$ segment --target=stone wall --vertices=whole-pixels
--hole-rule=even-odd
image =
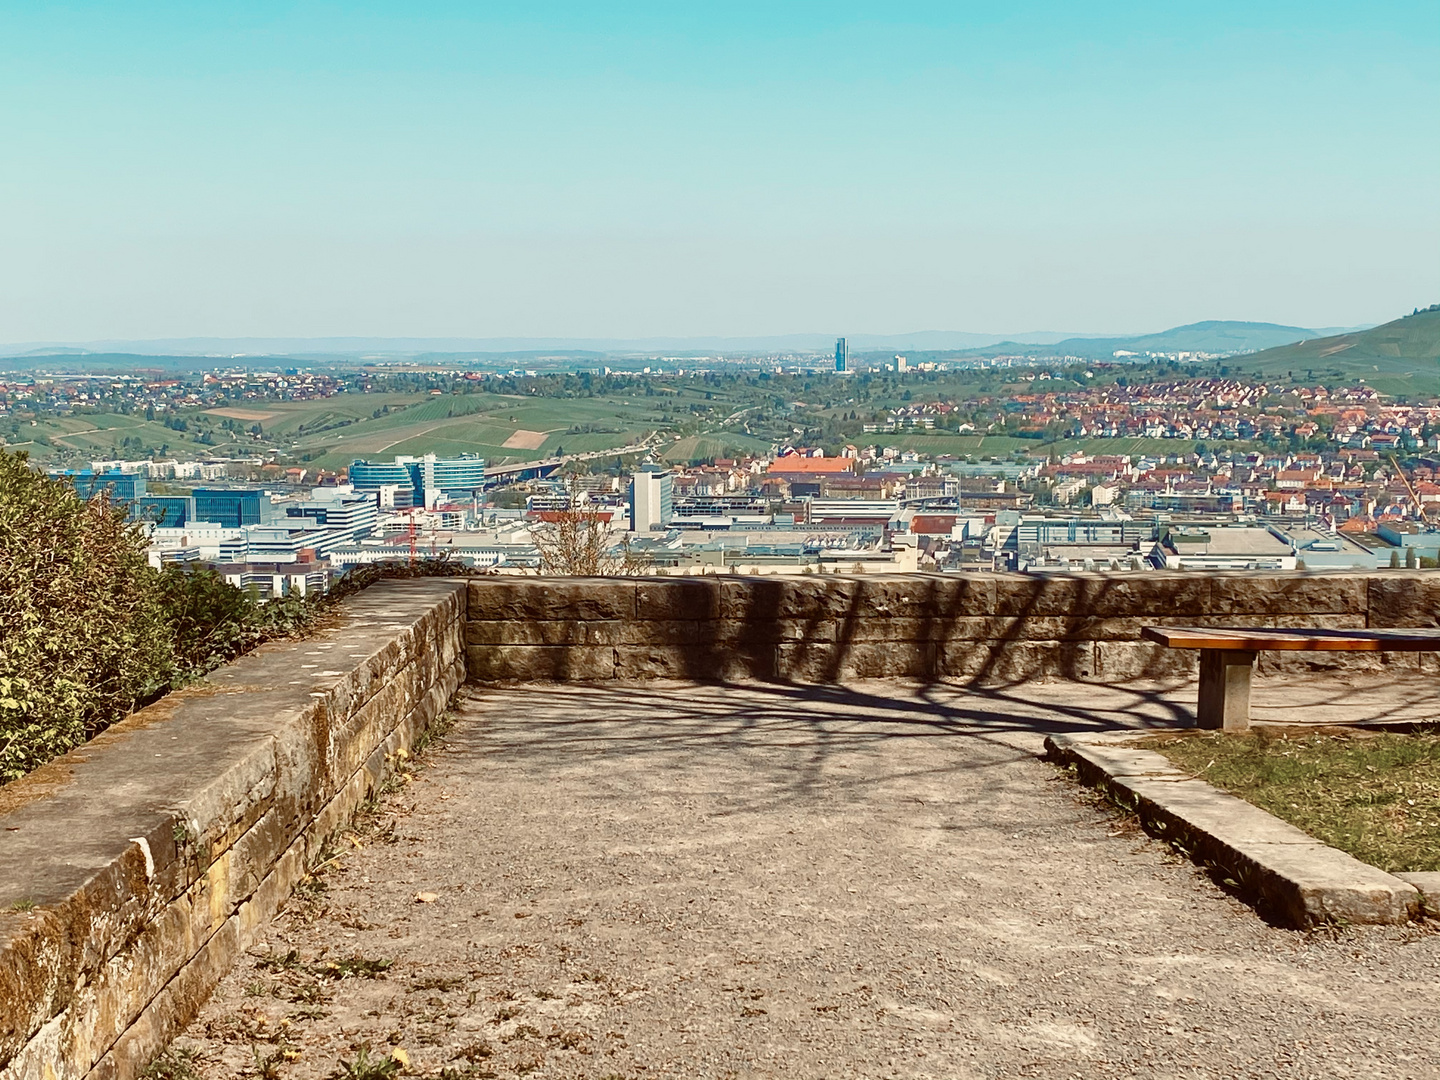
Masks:
[[[465,629],[469,677],[476,682],[674,678],[708,681],[747,678],[803,682],[889,677],[1004,682],[1038,678],[1065,678],[1109,683],[1193,675],[1199,654],[1140,642],[1139,629],[1146,624],[1334,628],[1440,626],[1440,571],[1395,571],[1364,574],[1316,574],[942,575],[600,579],[488,578],[470,582]],[[1261,668],[1435,666],[1428,654],[1265,653]]]
[[[1440,626],[1440,571],[1365,574],[974,576],[913,575],[803,578],[482,579],[384,582],[349,600],[329,628],[304,642],[271,644],[131,717],[81,748],[0,790],[0,1080],[131,1080],[179,1032],[258,927],[275,913],[324,847],[465,680],[755,679],[825,682],[878,677],[1004,681],[1054,677],[1113,682],[1188,674],[1195,657],[1138,641],[1144,623],[1335,627]],[[1435,665],[1424,655],[1265,654],[1269,664]]]
[[[465,676],[462,637],[464,583],[433,580],[381,582],[346,603],[331,627],[305,641],[264,646],[194,686],[168,696],[31,775],[0,789],[0,1080],[130,1080],[181,1030],[257,927],[272,916],[327,842],[383,778],[395,760],[442,710]]]

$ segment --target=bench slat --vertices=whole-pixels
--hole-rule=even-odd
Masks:
[[[1271,650],[1304,651],[1440,651],[1440,631],[1433,629],[1334,630],[1320,629],[1162,627],[1142,627],[1142,638],[1175,648],[1258,651]]]

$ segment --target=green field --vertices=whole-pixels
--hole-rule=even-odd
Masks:
[[[242,452],[242,444],[232,440],[228,433],[213,446],[206,446],[196,439],[196,432],[184,433],[167,428],[161,421],[146,421],[143,417],[109,413],[39,419],[34,424],[22,424],[18,437],[7,438],[7,449],[27,452],[34,460],[48,462],[149,456],[145,449],[168,446],[170,455],[195,457],[210,453],[233,454]]]
[[[190,429],[184,433],[138,415],[103,413],[44,418],[22,425],[8,445],[44,462],[78,464],[97,458],[141,458],[156,453],[194,458],[208,453],[242,457],[278,449],[283,457],[325,469],[341,469],[357,458],[403,455],[475,453],[497,464],[579,452],[610,450],[638,442],[655,432],[698,426],[681,403],[702,399],[692,390],[631,396],[548,398],[488,394],[351,393],[305,402],[243,401],[208,410],[190,409],[176,414]],[[743,435],[720,434],[690,441],[719,452],[767,449],[770,443]],[[202,431],[211,434],[212,444],[200,442]],[[259,438],[250,432],[256,424],[262,429]]]
[[[673,463],[684,463],[728,457],[767,454],[773,445],[768,441],[753,436],[728,432],[716,432],[702,435],[684,437],[674,441],[660,455],[661,460]]]
[[[554,455],[618,448],[641,440],[654,431],[670,426],[666,418],[667,397],[627,399],[585,398],[553,399],[476,394],[411,397],[411,406],[376,417],[368,414],[346,425],[318,430],[312,423],[296,433],[284,449],[322,468],[336,469],[362,457],[386,458],[397,455],[476,453],[495,463],[531,460]],[[530,441],[506,447],[519,433],[532,433]]]

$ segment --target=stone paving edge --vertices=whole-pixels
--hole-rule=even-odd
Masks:
[[[1316,839],[1255,806],[1175,768],[1162,754],[1129,746],[1140,733],[1130,731],[1119,733],[1054,734],[1044,740],[1048,758],[1061,765],[1073,767],[1081,781],[1103,791],[1121,806],[1135,813],[1148,833],[1173,844],[1252,905],[1262,917],[1279,925],[1301,930],[1323,925],[1407,923],[1425,911],[1425,894],[1440,895],[1439,890],[1386,873]]]

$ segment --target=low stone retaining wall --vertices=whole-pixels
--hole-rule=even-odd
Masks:
[[[1440,571],[1344,575],[896,576],[811,578],[474,579],[383,582],[350,600],[328,629],[302,642],[269,645],[129,718],[85,746],[0,790],[0,1080],[131,1080],[179,1032],[258,927],[275,913],[316,857],[463,681],[737,679],[827,682],[879,677],[1008,681],[1052,677],[1113,682],[1187,674],[1196,657],[1138,641],[1144,623],[1274,626],[1387,627],[1440,625]],[[1434,664],[1428,655],[1400,654],[1354,657],[1265,654],[1267,664]]]
[[[1006,682],[1047,677],[1109,682],[1194,675],[1198,655],[1139,641],[1143,624],[1340,628],[1440,626],[1440,571],[1397,571],[1365,574],[1168,574],[1032,576],[1024,575],[877,575],[873,577],[749,577],[609,579],[486,578],[469,583],[466,630],[468,676],[474,681],[577,681],[672,678],[708,681],[746,678],[806,682],[888,677]],[[1415,654],[1262,654],[1261,669],[1435,665],[1434,657]]]
[[[395,759],[441,712],[465,676],[462,634],[464,583],[433,579],[379,583],[347,602],[331,627],[302,642],[269,644],[125,720],[83,747],[0,789],[0,1080],[128,1079],[137,1075],[190,1019],[256,927],[272,916],[325,844],[384,777]]]

